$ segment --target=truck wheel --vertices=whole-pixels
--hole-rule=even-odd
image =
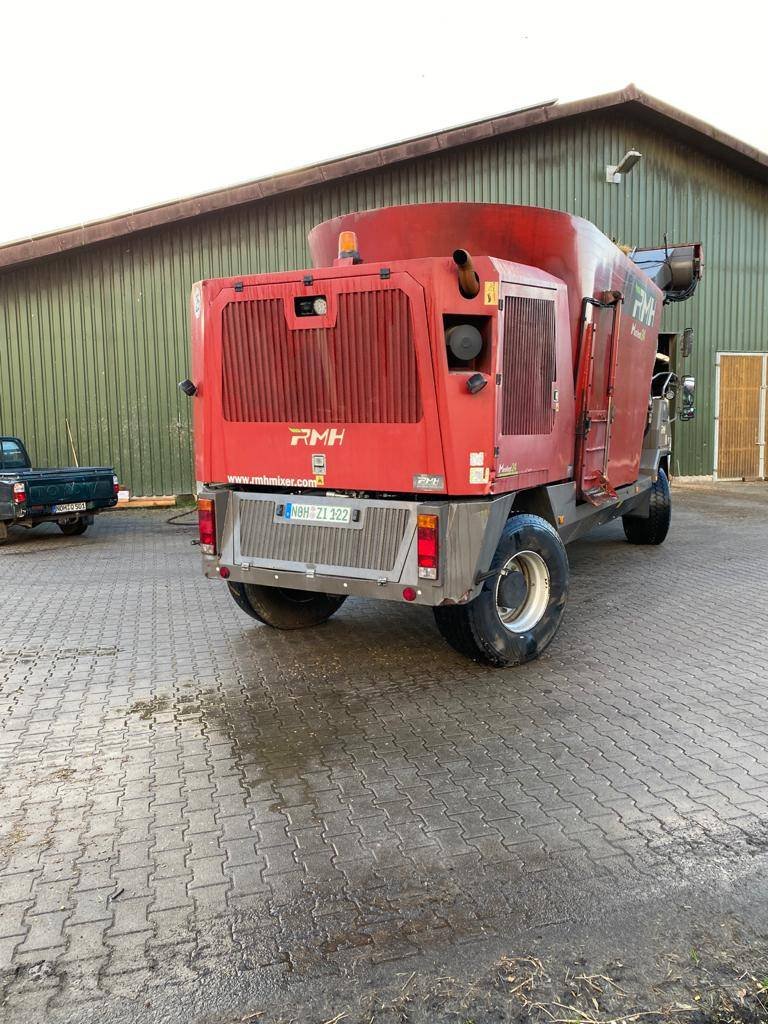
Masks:
[[[563,615],[568,591],[569,567],[565,548],[556,530],[545,520],[535,515],[519,514],[509,519],[504,528],[487,578],[479,595],[466,605],[440,606],[433,609],[440,633],[454,649],[471,659],[499,667],[521,664],[537,657],[553,639]]]
[[[254,618],[277,629],[289,630],[319,625],[331,617],[340,607],[346,599],[346,595],[337,595],[241,583],[228,583],[229,590],[233,598],[241,609]]]
[[[671,497],[669,484],[667,476],[663,469],[659,469],[658,478],[651,486],[650,497],[650,513],[648,517],[637,516],[629,514],[621,517],[626,538],[631,544],[656,545],[661,544],[666,538],[671,520]]]
[[[67,536],[78,536],[85,533],[89,525],[87,521],[79,519],[72,523],[58,522],[57,524],[62,533]]]

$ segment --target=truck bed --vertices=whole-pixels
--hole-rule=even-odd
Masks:
[[[66,467],[47,469],[17,469],[0,471],[0,522],[8,525],[53,520],[69,515],[91,516],[95,512],[112,507],[117,503],[114,481],[114,470],[110,467]],[[14,487],[18,484],[23,484],[25,499],[21,504],[14,501]]]

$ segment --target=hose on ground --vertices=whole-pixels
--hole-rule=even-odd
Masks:
[[[166,524],[184,528],[197,528],[197,521],[191,523],[187,522],[179,522],[182,518],[192,515],[197,515],[197,508],[192,508],[176,514],[166,520]]]

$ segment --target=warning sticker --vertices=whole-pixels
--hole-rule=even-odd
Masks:
[[[497,305],[499,298],[499,288],[498,281],[484,281],[484,305]]]
[[[484,452],[469,452],[469,465],[475,467],[479,466],[483,466],[485,461],[485,457]]]
[[[469,484],[484,484],[489,482],[489,469],[486,467],[472,467],[469,471]]]

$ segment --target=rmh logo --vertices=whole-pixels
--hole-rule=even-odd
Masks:
[[[291,440],[291,446],[296,446],[300,443],[310,446],[315,446],[319,445],[328,446],[341,445],[344,439],[345,429],[330,428],[320,431],[314,428],[289,428],[292,435]]]
[[[655,312],[656,300],[645,292],[646,291],[636,284],[635,289],[636,297],[633,306],[632,315],[633,319],[638,320],[648,326],[652,326],[655,316]]]

